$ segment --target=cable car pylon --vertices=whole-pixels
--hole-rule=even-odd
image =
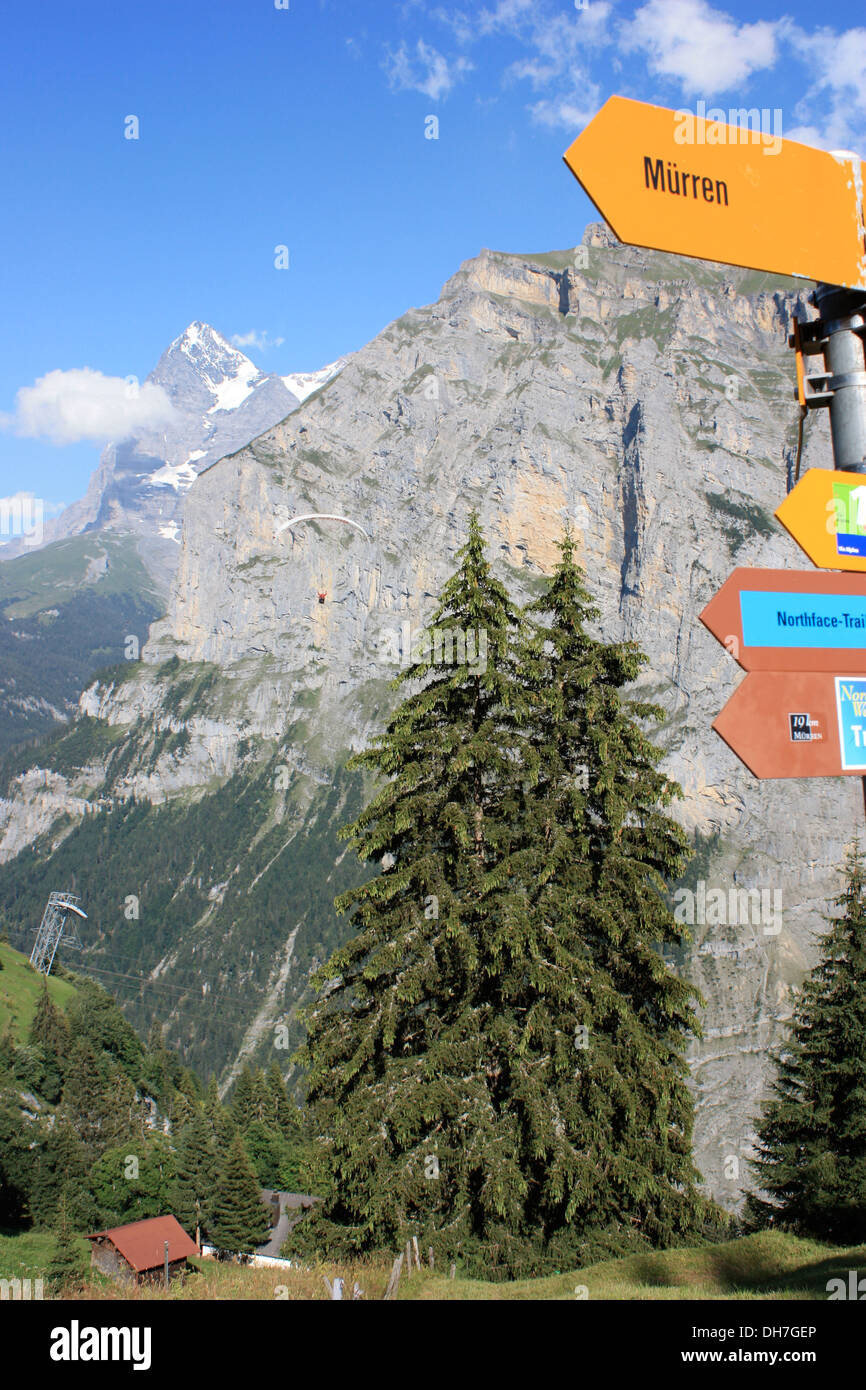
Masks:
[[[83,919],[87,919],[87,915],[79,905],[80,900],[77,895],[61,892],[51,892],[30,958],[30,963],[37,972],[49,975],[60,940],[63,935],[68,915],[72,913]],[[66,936],[66,944],[77,949],[82,949],[82,943],[76,933]]]

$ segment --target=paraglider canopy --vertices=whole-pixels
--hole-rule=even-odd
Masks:
[[[359,531],[369,543],[371,538],[365,529],[358,522],[346,517],[334,514],[315,514],[304,514],[293,517],[286,521],[276,528],[277,535],[293,526],[306,521],[326,520],[339,522],[351,526]]]

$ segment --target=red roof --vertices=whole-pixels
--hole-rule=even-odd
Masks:
[[[163,1266],[165,1257],[165,1242],[168,1241],[168,1257],[170,1262],[199,1253],[196,1245],[185,1232],[174,1216],[169,1215],[148,1219],[90,1234],[87,1238],[91,1240],[107,1238],[135,1271],[140,1272]]]

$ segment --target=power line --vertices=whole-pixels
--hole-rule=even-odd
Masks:
[[[121,978],[137,981],[143,986],[158,990],[166,990],[183,995],[189,995],[190,991],[201,988],[201,983],[180,985],[152,979],[146,974],[117,971],[106,967],[97,967],[85,961],[77,973],[87,973],[117,976]],[[214,988],[214,996],[219,999],[220,1003],[224,1000],[235,1001],[238,1008],[242,1006],[249,1008],[251,1003],[249,995],[242,996],[229,990]],[[190,1007],[210,1008],[211,1004],[206,997],[197,999],[193,998],[188,1001]],[[11,928],[9,934],[25,939],[29,934],[23,929]],[[118,956],[118,960],[132,960],[135,958]],[[262,993],[268,993],[265,988]]]

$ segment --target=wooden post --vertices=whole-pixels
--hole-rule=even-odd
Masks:
[[[343,1292],[344,1280],[340,1277],[335,1277],[333,1284],[332,1299],[336,1301],[341,1301],[343,1297]]]
[[[412,1272],[412,1249],[411,1242],[407,1239],[406,1246],[406,1261],[407,1277],[411,1278]]]
[[[434,1269],[435,1265],[433,1248],[431,1245],[428,1250],[428,1261],[430,1269]]]
[[[422,1268],[420,1257],[417,1235],[413,1235],[412,1240],[417,1270],[420,1272]]]
[[[355,1301],[360,1300],[364,1298],[364,1291],[356,1280],[354,1281],[352,1299]]]
[[[455,1278],[456,1272],[456,1263],[452,1262],[450,1268],[450,1274],[449,1276],[452,1281]]]
[[[396,1298],[404,1257],[402,1252],[395,1258],[384,1297],[384,1300],[391,1300]]]
[[[169,1243],[166,1239],[164,1242],[164,1273],[165,1287],[168,1288],[170,1284],[169,1271]]]

